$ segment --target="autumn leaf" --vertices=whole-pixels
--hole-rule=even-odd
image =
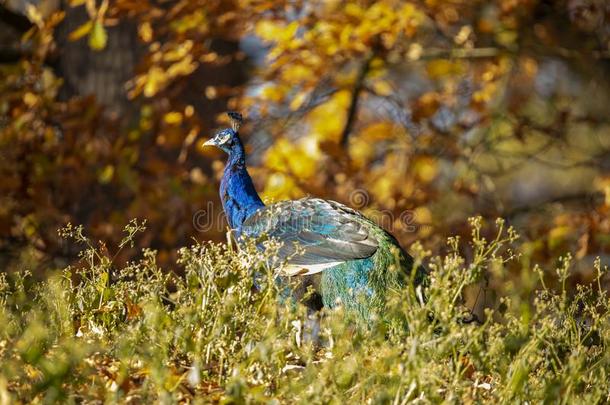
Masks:
[[[89,34],[92,30],[94,25],[93,21],[87,21],[87,22],[83,24],[75,30],[70,33],[68,37],[70,41],[75,41]]]
[[[89,41],[88,41],[90,48],[94,50],[99,51],[103,50],[106,46],[107,42],[107,33],[104,27],[102,22],[98,20],[93,22],[93,25],[90,30],[89,37]]]

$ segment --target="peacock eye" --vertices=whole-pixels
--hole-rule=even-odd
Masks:
[[[219,144],[222,145],[230,142],[231,134],[223,134],[219,139]]]

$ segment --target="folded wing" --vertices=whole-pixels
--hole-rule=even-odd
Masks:
[[[281,260],[288,259],[289,266],[286,271],[288,275],[302,275],[316,273],[349,260],[362,259],[372,256],[378,250],[378,241],[371,232],[371,223],[357,211],[334,201],[311,198],[304,198],[299,200],[285,201],[263,207],[245,221],[242,227],[242,233],[248,236],[256,237],[265,235],[283,242],[279,254]]]

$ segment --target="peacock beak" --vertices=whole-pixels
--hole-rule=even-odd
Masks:
[[[215,141],[215,138],[210,138],[212,139],[209,139],[205,142],[204,142],[203,146],[215,146],[217,145]]]

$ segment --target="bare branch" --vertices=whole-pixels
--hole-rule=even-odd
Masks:
[[[427,48],[423,50],[419,60],[447,59],[480,59],[493,58],[502,55],[513,55],[524,52],[523,50],[517,51],[505,48],[497,47],[482,47],[480,48],[452,48],[448,49],[440,48]],[[594,59],[610,59],[610,51],[606,50],[593,50],[586,52],[579,50],[557,47],[555,48],[545,48],[544,51],[554,56],[566,59],[573,59],[585,57],[590,57]]]
[[[375,52],[371,50],[369,54],[365,58],[360,66],[352,92],[352,96],[345,125],[341,135],[341,146],[346,149],[351,129],[352,131],[358,108],[358,103],[361,93],[364,88],[364,82],[369,71],[371,62],[375,56]]]
[[[556,196],[543,201],[539,201],[532,204],[524,205],[513,208],[502,213],[502,216],[508,219],[512,219],[521,214],[532,212],[539,210],[550,204],[559,203],[565,204],[568,203],[577,203],[582,207],[587,207],[596,206],[604,202],[604,194],[600,192],[581,192],[579,193],[575,193]]]

